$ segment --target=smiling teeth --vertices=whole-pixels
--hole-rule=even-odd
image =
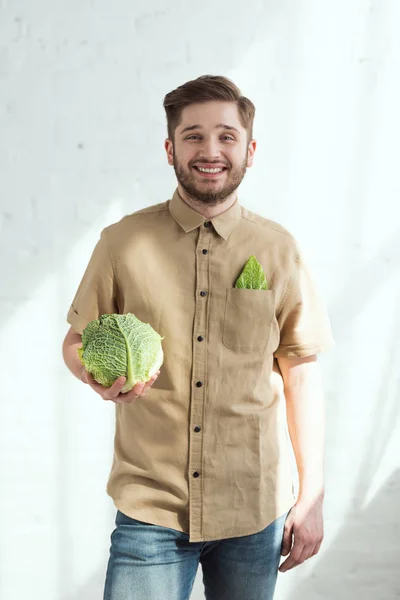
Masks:
[[[221,172],[224,170],[221,168],[210,169],[199,167],[197,167],[200,171],[208,173],[216,173]]]

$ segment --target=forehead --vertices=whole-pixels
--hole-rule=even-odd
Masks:
[[[217,101],[209,101],[200,103],[192,104],[186,107],[182,110],[181,119],[178,128],[179,131],[188,126],[198,124],[204,127],[215,127],[222,122],[235,127],[240,130],[245,131],[240,121],[237,105],[233,102]]]

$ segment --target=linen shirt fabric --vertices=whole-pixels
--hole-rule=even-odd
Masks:
[[[334,344],[328,315],[296,240],[284,227],[249,210],[240,204],[238,196],[231,208],[211,219],[207,219],[188,205],[176,189],[172,198],[129,214],[102,230],[67,315],[67,322],[81,335],[86,325],[103,314],[130,312],[151,325],[162,337],[164,359],[159,377],[146,394],[132,403],[115,405],[116,416],[113,460],[106,490],[119,510],[131,518],[188,533],[190,543],[243,536],[259,532],[293,506],[295,500],[282,380],[277,357],[305,357],[330,348]],[[236,281],[251,254],[263,265],[268,290],[234,288]]]

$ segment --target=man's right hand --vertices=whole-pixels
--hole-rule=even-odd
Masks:
[[[86,371],[85,367],[82,367],[81,376],[81,380],[85,383],[89,384],[105,401],[112,401],[116,403],[125,403],[130,404],[136,400],[140,396],[144,396],[158,377],[160,370],[156,372],[148,382],[138,382],[128,393],[120,393],[126,381],[126,377],[118,377],[111,387],[106,387],[95,381],[91,374]]]

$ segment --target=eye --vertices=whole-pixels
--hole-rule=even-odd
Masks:
[[[194,134],[193,134],[188,136],[184,139],[198,138],[201,136]],[[236,140],[232,137],[228,135],[225,135],[221,137],[224,138],[226,138],[231,141],[235,141]]]

